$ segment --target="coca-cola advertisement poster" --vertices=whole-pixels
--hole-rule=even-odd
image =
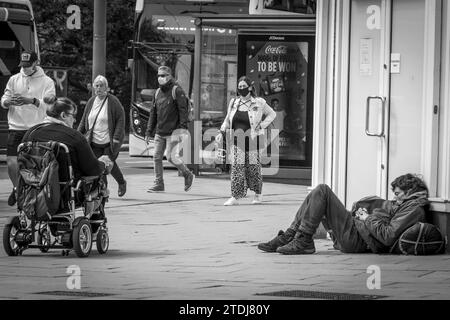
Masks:
[[[241,36],[239,43],[240,58],[239,65],[239,75],[245,74],[253,80],[257,95],[264,98],[269,105],[273,108],[277,115],[273,126],[279,130],[279,142],[280,164],[291,165],[307,164],[310,160],[308,145],[312,139],[310,124],[312,118],[313,72],[314,60],[313,41],[311,37],[270,35],[264,36],[255,35],[251,36]]]

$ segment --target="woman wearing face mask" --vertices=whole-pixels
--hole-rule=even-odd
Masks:
[[[89,142],[94,153],[98,158],[106,154],[114,162],[114,166],[110,173],[118,183],[118,196],[121,197],[126,193],[126,182],[121,171],[116,162],[125,134],[125,114],[123,106],[115,96],[109,93],[108,81],[104,76],[100,75],[95,78],[93,84],[94,96],[87,102],[78,130],[85,135]]]
[[[244,76],[238,80],[238,96],[230,101],[226,117],[220,129],[220,133],[216,137],[216,141],[220,144],[228,130],[232,139],[233,144],[230,149],[231,171],[231,197],[223,204],[227,206],[239,204],[239,199],[246,197],[248,188],[256,193],[251,204],[260,204],[262,201],[262,186],[263,184],[261,172],[259,137],[265,134],[265,130],[272,122],[275,118],[276,114],[263,98],[256,97],[255,91],[251,81],[248,77]]]

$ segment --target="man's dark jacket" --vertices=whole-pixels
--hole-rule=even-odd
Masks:
[[[378,207],[374,209],[365,221],[355,219],[355,225],[359,233],[374,253],[388,253],[396,241],[404,231],[416,223],[425,221],[425,208],[429,203],[426,197],[426,192],[418,192],[411,195],[400,204],[390,200],[374,199],[377,203]]]
[[[180,86],[177,86],[175,93],[176,101],[174,101],[172,94],[172,89],[175,83],[172,79],[166,85],[161,86],[158,94],[151,108],[146,132],[146,136],[153,137],[155,133],[161,136],[169,136],[177,129],[187,129],[188,121],[188,111],[187,98],[183,90]]]
[[[29,129],[22,140],[23,142],[30,141],[36,141],[43,142],[54,141],[64,143],[69,149],[71,161],[75,178],[76,181],[82,176],[99,176],[104,172],[105,166],[103,162],[98,161],[84,136],[76,130],[62,124],[54,123],[48,124],[39,124]],[[60,177],[65,176],[64,172],[60,172]]]

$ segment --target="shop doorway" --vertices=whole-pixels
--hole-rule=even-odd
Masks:
[[[426,56],[425,39],[425,0],[402,1],[398,0],[352,0],[350,6],[350,30],[347,141],[346,199],[347,207],[363,196],[374,195],[391,198],[390,183],[395,177],[407,173],[422,173],[421,153],[423,149],[424,79],[424,61]]]

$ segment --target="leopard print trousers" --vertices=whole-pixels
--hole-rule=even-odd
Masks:
[[[246,152],[234,145],[231,148],[231,196],[237,199],[246,197],[248,188],[257,194],[261,194],[263,182],[261,171],[260,153],[257,150]]]

